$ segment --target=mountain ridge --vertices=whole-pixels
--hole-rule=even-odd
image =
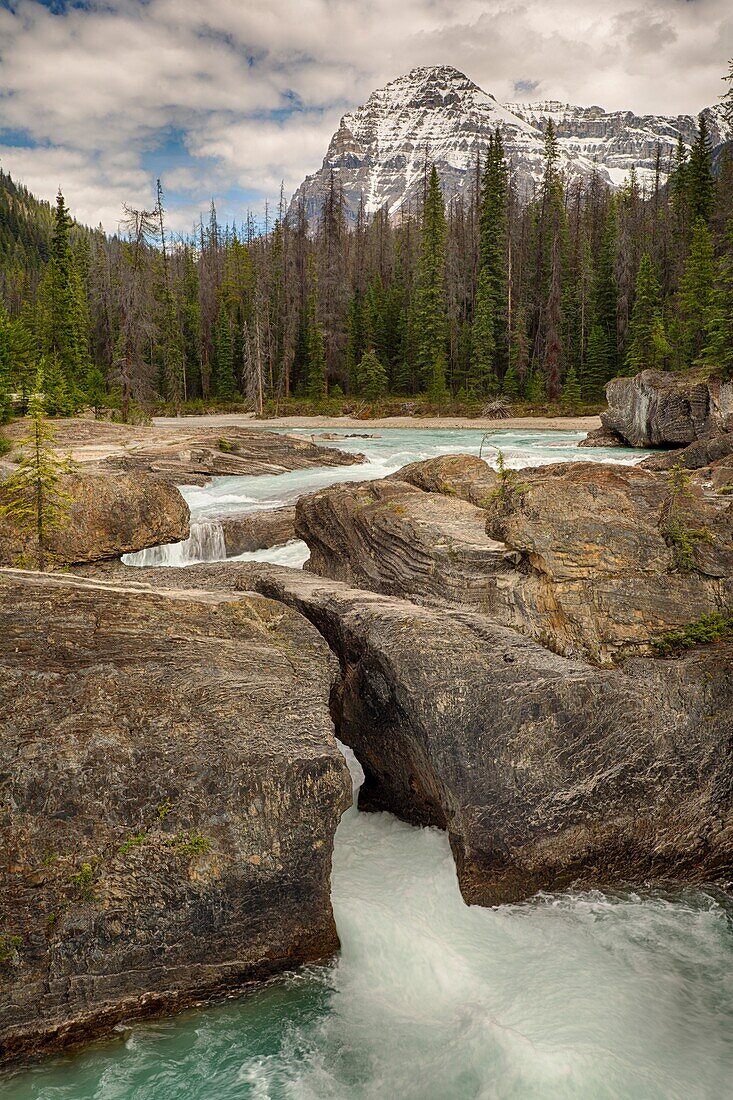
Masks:
[[[445,198],[462,194],[472,177],[478,155],[484,151],[490,132],[500,126],[515,185],[521,197],[528,197],[541,176],[546,120],[551,117],[556,127],[560,151],[560,167],[570,179],[586,179],[596,172],[609,186],[620,187],[633,165],[643,186],[649,186],[657,174],[657,145],[660,151],[659,175],[663,183],[670,173],[679,135],[688,147],[693,140],[698,120],[692,116],[637,115],[631,110],[609,112],[598,106],[582,107],[551,100],[523,103],[502,103],[453,66],[420,66],[375,90],[360,107],[345,114],[329,145],[320,170],[307,176],[293,196],[290,209],[294,212],[303,201],[309,222],[318,216],[333,173],[337,174],[344,193],[347,219],[354,222],[361,201],[368,216],[386,206],[391,217],[415,205],[422,195],[425,162],[429,159],[436,162]],[[704,108],[714,145],[719,145],[732,135],[719,107]]]

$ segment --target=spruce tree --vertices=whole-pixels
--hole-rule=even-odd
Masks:
[[[605,338],[606,351],[609,362],[609,370],[612,374],[616,369],[618,358],[618,295],[619,291],[616,276],[616,265],[618,245],[618,217],[616,200],[612,199],[609,206],[603,229],[603,233],[596,266],[595,285],[595,318]],[[604,382],[611,376],[609,372]]]
[[[698,358],[705,342],[705,336],[709,323],[715,277],[715,266],[713,240],[707,222],[699,215],[693,227],[690,250],[686,261],[679,292],[679,320],[680,360],[682,367],[690,367]]]
[[[507,237],[508,171],[499,129],[490,138],[482,184],[480,216],[479,257],[479,275],[476,294],[468,384],[469,390],[483,395],[488,392],[507,368]]]
[[[716,281],[711,302],[706,329],[706,343],[701,357],[704,362],[718,371],[726,378],[733,378],[733,215],[727,224],[722,253],[718,263]]]
[[[89,359],[88,342],[87,306],[84,289],[74,261],[70,236],[73,223],[66,206],[63,194],[59,191],[57,198],[50,258],[41,288],[40,319],[40,350],[46,357],[55,359],[62,374],[71,410],[80,403]]]
[[[517,401],[521,395],[519,378],[517,372],[515,364],[511,362],[505,373],[501,386],[501,394],[510,401]]]
[[[63,475],[71,471],[71,463],[58,458],[53,446],[53,433],[46,420],[44,401],[45,382],[42,368],[39,368],[35,388],[29,402],[30,434],[19,443],[20,457],[17,470],[0,484],[0,516],[4,516],[32,548],[32,562],[38,570],[44,571],[48,562],[48,541],[52,532],[63,525],[72,498],[63,490],[61,482]],[[19,564],[31,564],[23,561]]]
[[[562,390],[561,400],[563,404],[574,410],[582,403],[582,393],[576,365],[573,363],[570,367],[566,375]]]
[[[708,224],[713,211],[715,191],[715,182],[712,170],[712,145],[705,115],[701,113],[698,120],[698,134],[692,147],[687,165],[685,183],[687,191],[687,202],[692,220],[701,218]]]
[[[414,322],[416,337],[417,362],[422,384],[433,400],[439,401],[446,397],[447,329],[445,291],[445,249],[446,229],[445,210],[436,167],[432,164],[423,214],[421,250],[418,264]]]
[[[215,343],[214,347],[215,359],[215,392],[217,397],[223,400],[235,400],[241,396],[237,384],[234,365],[234,356],[231,323],[224,303],[221,303],[215,331]]]
[[[637,277],[635,298],[629,331],[629,341],[626,359],[626,370],[630,375],[646,369],[663,369],[671,350],[666,339],[662,314],[661,292],[657,273],[650,255],[646,252],[642,257]]]
[[[370,349],[364,352],[357,369],[357,380],[358,392],[363,396],[371,400],[378,399],[386,395],[388,388],[388,378],[386,370],[380,362],[374,350]]]
[[[349,390],[356,391],[357,385],[357,369],[365,351],[367,342],[364,304],[362,294],[357,288],[349,303],[347,319],[346,348],[346,371]]]
[[[602,400],[604,396],[605,384],[612,376],[613,372],[606,334],[601,324],[594,324],[591,329],[589,336],[581,388],[583,399],[591,404]]]

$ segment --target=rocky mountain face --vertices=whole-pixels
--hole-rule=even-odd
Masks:
[[[595,170],[608,185],[619,186],[634,166],[643,184],[654,181],[658,149],[661,181],[667,179],[679,135],[690,145],[697,125],[694,116],[637,116],[632,112],[608,112],[599,106],[579,107],[552,102],[501,104],[454,67],[420,67],[376,90],[362,106],[344,116],[330,143],[321,169],[306,178],[293,197],[291,210],[303,200],[309,221],[318,216],[333,173],[344,190],[348,215],[353,221],[363,199],[365,213],[372,214],[386,205],[391,216],[406,212],[422,198],[426,160],[436,161],[446,199],[463,192],[474,183],[477,158],[485,149],[489,134],[500,126],[519,195],[528,196],[541,176],[544,141],[543,132],[550,117],[556,125],[561,151],[561,167],[570,179],[589,177]],[[717,107],[706,110],[714,146],[723,143],[730,135]]]

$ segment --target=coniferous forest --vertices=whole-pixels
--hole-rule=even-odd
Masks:
[[[529,202],[517,201],[499,130],[491,136],[464,196],[443,196],[437,168],[426,160],[421,208],[366,216],[363,209],[349,222],[336,170],[315,224],[281,198],[276,219],[259,232],[251,215],[239,226],[220,225],[214,207],[186,239],[169,232],[161,183],[151,210],[126,208],[118,236],[75,224],[60,192],[55,208],[36,200],[6,174],[0,174],[0,405],[4,418],[25,403],[42,368],[48,412],[68,416],[90,405],[127,419],[141,408],[246,402],[258,410],[297,397],[316,404],[351,396],[366,401],[422,395],[433,404],[460,401],[480,405],[491,399],[573,407],[600,403],[607,379],[646,368],[678,370],[701,366],[733,375],[733,153],[728,146],[714,154],[702,115],[697,140],[689,153],[680,142],[673,176],[644,193],[633,173],[621,190],[613,192],[596,176],[586,184],[568,183],[558,169],[558,146],[551,122],[547,125],[543,173]]]

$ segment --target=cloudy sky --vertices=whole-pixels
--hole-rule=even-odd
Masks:
[[[0,165],[42,197],[51,198],[61,185],[72,209],[83,221],[115,230],[123,201],[149,206],[156,175],[162,177],[174,226],[184,232],[213,195],[223,219],[241,219],[249,206],[261,214],[265,199],[277,201],[281,179],[288,194],[320,163],[341,115],[379,86],[416,65],[452,64],[501,100],[553,99],[664,114],[696,113],[725,90],[721,78],[733,53],[733,0],[605,0],[601,6],[584,0],[128,0],[73,3],[66,0],[0,0]]]

